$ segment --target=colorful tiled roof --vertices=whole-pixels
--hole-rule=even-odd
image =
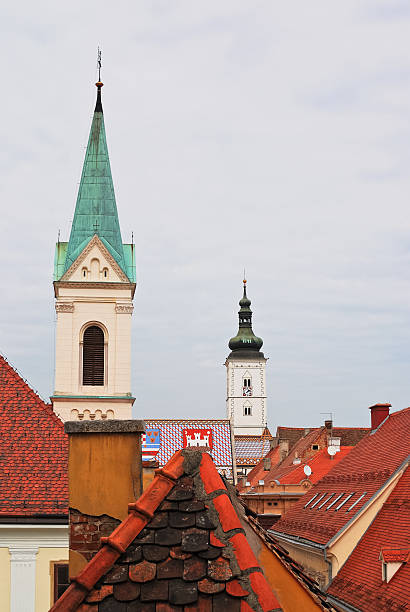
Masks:
[[[1,447],[0,518],[13,517],[68,516],[68,440],[61,421],[54,413],[51,406],[46,404],[30,387],[4,357],[0,355],[0,429]]]
[[[410,563],[406,562],[409,557],[410,541],[410,468],[407,468],[374,520],[354,550],[336,576],[328,589],[328,593],[339,600],[351,605],[356,609],[365,612],[372,610],[379,612],[404,612],[409,609],[410,579]],[[398,562],[404,562],[388,583],[382,580],[382,566],[381,553],[385,561]]]
[[[410,431],[410,408],[390,414],[387,420],[376,430],[364,438],[323,478],[310,490],[308,495],[298,501],[274,527],[273,531],[319,543],[324,545],[355,516],[359,513],[364,505],[373,497],[395,472],[405,464],[410,448],[410,438],[402,433]]]
[[[270,440],[268,437],[247,435],[236,435],[234,438],[236,458],[237,465],[255,465],[270,451]]]
[[[102,547],[77,576],[52,609],[52,612],[102,612],[108,610],[183,610],[187,612],[196,610],[263,611],[279,610],[280,606],[253,553],[227,490],[208,453],[192,448],[176,452],[164,468],[158,470],[153,481],[137,502],[129,505],[129,516],[106,538],[102,538]]]
[[[191,420],[169,419],[144,419],[146,430],[160,430],[160,447],[158,453],[154,456],[158,462],[160,467],[163,467],[171,458],[175,452],[184,448],[184,430],[200,430],[204,432],[211,430],[212,447],[210,453],[217,468],[221,471],[226,471],[229,476],[232,469],[232,455],[231,432],[229,420]]]

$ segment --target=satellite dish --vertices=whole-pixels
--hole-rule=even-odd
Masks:
[[[337,448],[334,446],[332,445],[327,448],[327,451],[330,456],[334,456],[337,452]]]
[[[304,471],[305,475],[309,477],[312,474],[312,470],[310,466],[309,465],[305,465],[304,467]]]

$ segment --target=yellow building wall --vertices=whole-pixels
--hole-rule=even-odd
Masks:
[[[48,612],[52,604],[53,589],[52,578],[52,569],[51,562],[63,562],[68,563],[68,548],[39,548],[36,559],[35,608],[35,612]]]
[[[364,513],[360,515],[358,519],[346,530],[343,533],[337,541],[329,547],[328,552],[329,559],[332,563],[332,577],[334,578],[341,568],[366,531],[373,520],[382,507],[396,485],[403,472],[400,472],[397,476],[385,489]]]
[[[0,610],[8,611],[10,608],[10,557],[8,548],[0,548]]]

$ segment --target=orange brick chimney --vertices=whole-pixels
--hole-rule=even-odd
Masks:
[[[70,577],[75,576],[96,553],[100,549],[102,537],[109,536],[115,528],[127,515],[128,504],[137,500],[142,491],[141,435],[145,430],[143,420],[120,420],[86,421],[70,421],[65,423],[65,430],[69,437],[69,513],[70,535],[69,566]]]
[[[374,405],[369,408],[371,412],[371,429],[374,430],[382,423],[389,414],[390,409],[392,404],[386,403],[380,403]]]

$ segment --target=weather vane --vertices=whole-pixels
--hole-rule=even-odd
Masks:
[[[98,76],[98,81],[101,82],[101,51],[100,47],[98,47],[97,58]]]

